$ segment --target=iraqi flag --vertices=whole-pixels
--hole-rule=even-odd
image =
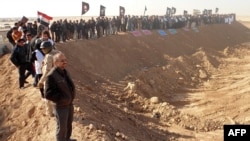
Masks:
[[[89,10],[89,4],[85,2],[82,2],[82,15],[88,12]]]
[[[100,15],[101,17],[105,16],[105,13],[106,7],[105,7],[102,5],[100,5]]]
[[[125,8],[121,6],[120,5],[119,12],[120,17],[124,17],[125,13]]]
[[[41,12],[37,11],[38,15],[38,22],[41,22],[39,23],[47,27],[49,26],[50,20],[54,19],[53,18]]]

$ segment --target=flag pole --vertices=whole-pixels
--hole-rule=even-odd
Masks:
[[[83,3],[82,1],[81,11],[82,9],[81,14],[81,18],[82,20],[83,10]],[[80,20],[79,21],[80,23]]]
[[[144,13],[144,17],[145,17],[145,13],[147,9],[145,5]]]

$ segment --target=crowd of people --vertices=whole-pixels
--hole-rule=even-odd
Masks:
[[[42,30],[40,29],[41,25],[37,26],[37,28],[32,28],[36,26],[36,22],[28,28],[25,23],[17,22],[13,28],[9,32],[8,30],[7,36],[10,42],[13,46],[12,52],[10,57],[10,61],[15,65],[18,71],[19,77],[19,89],[21,90],[26,88],[25,83],[30,83],[26,81],[29,76],[33,76],[33,86],[39,89],[41,97],[46,104],[46,115],[53,117],[56,117],[57,126],[56,137],[56,141],[76,141],[75,139],[70,139],[72,131],[73,113],[74,109],[73,105],[73,101],[75,96],[75,87],[73,82],[69,74],[65,68],[67,63],[65,55],[61,52],[56,49],[54,41],[51,39],[49,30],[44,29]]]
[[[159,16],[155,15],[149,16],[133,16],[127,15],[120,17],[121,16],[105,17],[100,17],[88,19],[80,18],[82,19],[72,20],[63,19],[52,21],[49,27],[46,27],[40,24],[40,26],[35,20],[34,23],[29,22],[25,24],[18,22],[14,26],[19,28],[17,29],[13,28],[18,35],[18,33],[16,30],[23,32],[22,36],[27,32],[31,33],[34,36],[46,29],[50,32],[51,38],[55,43],[61,42],[65,42],[69,40],[76,39],[87,39],[98,38],[118,34],[118,32],[126,32],[145,29],[149,30],[162,29],[164,30],[172,28],[176,29],[185,27],[190,28],[193,22],[195,26],[199,26],[203,24],[220,24],[224,23],[229,24],[235,21],[235,14],[215,14],[213,15],[188,15],[166,16]],[[10,40],[12,44],[15,42]]]
[[[81,39],[98,38],[111,35],[115,35],[119,32],[123,32],[146,29],[150,30],[159,29],[164,29],[188,27],[190,28],[192,23],[195,23],[196,26],[199,26],[203,24],[213,24],[230,23],[235,20],[235,15],[233,14],[221,15],[217,14],[215,15],[203,15],[195,16],[189,15],[171,16],[134,16],[126,15],[122,17],[118,16],[110,17],[97,17],[96,19],[92,18],[88,20],[81,19],[79,20],[67,20],[67,19],[55,21],[50,25],[50,30],[52,35],[52,39],[56,42],[60,42],[60,38],[64,42],[69,39]]]
[[[84,39],[99,38],[111,35],[115,35],[119,32],[126,32],[145,29],[149,30],[160,29],[181,28],[185,27],[190,28],[193,22],[197,27],[203,24],[229,24],[235,20],[235,14],[221,15],[215,14],[217,15],[205,15],[193,16],[189,15],[175,16],[167,17],[169,16],[133,16],[127,15],[120,17],[119,16],[110,18],[106,17],[91,18],[91,19],[85,21],[84,19],[76,20],[69,20],[65,19],[63,20],[53,21],[49,27],[47,27],[34,21],[34,23],[28,22],[28,23],[20,21],[15,23],[13,28],[8,31],[6,35],[13,47],[10,59],[13,64],[17,67],[19,75],[19,89],[24,89],[27,82],[26,80],[29,76],[33,76],[33,86],[39,88],[41,96],[46,102],[47,107],[46,110],[47,115],[56,116],[57,122],[57,132],[56,137],[58,141],[65,140],[69,141],[72,131],[73,109],[73,100],[75,96],[75,89],[74,84],[65,68],[67,63],[65,55],[57,50],[55,44],[61,42],[65,42],[74,39]]]

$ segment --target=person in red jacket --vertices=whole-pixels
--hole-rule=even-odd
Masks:
[[[18,27],[13,27],[12,30],[12,37],[16,44],[18,40],[21,39],[22,35],[23,36],[21,31],[18,31]]]

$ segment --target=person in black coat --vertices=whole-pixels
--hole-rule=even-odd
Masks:
[[[56,25],[57,27],[56,22],[55,20],[50,27],[50,28],[52,39],[54,42],[56,38],[55,39],[56,33]]]
[[[67,64],[66,56],[61,52],[54,55],[53,58],[54,67],[51,69],[47,76],[47,78],[45,82],[45,98],[53,102],[54,104],[55,113],[57,125],[56,137],[57,141],[75,141],[77,140],[70,139],[70,137],[72,133],[72,127],[74,108],[73,103],[75,96],[75,86],[70,76],[68,71],[65,68]]]
[[[58,42],[56,43],[60,42],[61,37],[62,33],[62,30],[60,21],[57,21],[55,25],[55,36],[56,34],[55,42]]]
[[[30,60],[26,60],[28,59],[27,52],[27,46],[25,44],[25,40],[23,39],[19,39],[17,42],[16,46],[14,48],[10,58],[11,62],[18,68],[19,78],[19,88],[22,89],[24,88],[24,83],[26,82],[25,80],[30,74],[34,74],[34,70],[31,63],[30,64]],[[25,74],[25,73],[27,69],[28,73]]]

